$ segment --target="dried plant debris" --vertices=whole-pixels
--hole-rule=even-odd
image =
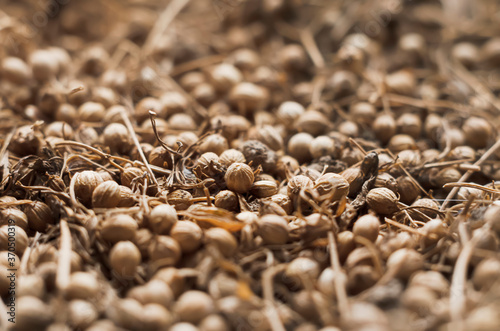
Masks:
[[[0,8],[0,293],[2,299],[1,330],[198,330],[202,331],[249,330],[496,330],[500,330],[500,115],[500,7],[497,1],[339,1],[335,0],[299,1],[174,0],[170,1],[9,1]]]

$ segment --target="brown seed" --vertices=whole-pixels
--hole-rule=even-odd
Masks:
[[[396,276],[403,279],[407,279],[413,274],[418,271],[422,269],[424,265],[424,260],[422,255],[416,251],[412,249],[406,248],[402,248],[392,253],[387,261],[387,267],[396,269]]]
[[[105,114],[105,108],[102,104],[94,102],[89,101],[81,105],[78,109],[78,114],[81,121],[88,122],[99,122],[103,121]]]
[[[369,207],[379,214],[386,215],[390,215],[394,213],[399,210],[398,203],[398,199],[396,195],[390,190],[386,188],[374,188],[368,192],[366,197],[366,201]]]
[[[493,285],[497,282],[500,275],[500,262],[496,259],[492,258],[488,258],[483,260],[478,264],[474,270],[472,281],[475,287],[480,290],[485,291],[490,290]]]
[[[148,218],[149,226],[153,233],[158,234],[168,234],[173,226],[177,223],[178,219],[176,209],[172,206],[167,204],[163,204],[157,206],[152,209]]]
[[[240,71],[234,65],[223,63],[216,66],[211,70],[209,75],[211,82],[214,86],[216,90],[221,92],[225,92],[229,91],[232,87],[243,80],[243,77]]]
[[[257,223],[257,234],[264,240],[264,244],[275,245],[282,245],[287,243],[289,236],[289,229],[287,221],[283,217],[276,215],[269,214],[260,218]]]
[[[229,146],[227,141],[224,137],[219,134],[213,134],[206,137],[201,144],[199,148],[200,148],[200,152],[204,153],[208,152],[212,152],[218,155],[220,155],[225,151],[227,150]]]
[[[123,154],[127,153],[130,149],[131,145],[130,139],[130,135],[127,129],[123,124],[117,123],[112,123],[107,126],[104,130],[103,135],[104,144],[109,147],[112,152],[117,152]]]
[[[349,190],[349,184],[347,180],[342,176],[338,174],[332,173],[326,173],[317,179],[313,187],[319,195],[318,200],[321,201],[339,201],[343,198],[347,197]]]
[[[318,262],[312,259],[305,257],[298,257],[291,261],[287,266],[285,272],[286,277],[291,281],[294,287],[301,288],[305,287],[305,283],[314,282],[316,281],[320,273],[320,266]]]
[[[283,149],[283,139],[276,127],[269,125],[263,125],[261,126],[252,128],[249,132],[249,139],[253,139],[257,140],[261,142],[273,150],[276,151]],[[270,115],[268,112],[266,115]]]
[[[355,222],[353,227],[353,231],[354,235],[363,237],[373,242],[375,242],[378,237],[379,233],[379,228],[381,224],[377,216],[368,214],[358,218]]]
[[[120,241],[114,245],[110,252],[109,258],[111,267],[116,273],[122,277],[127,277],[131,278],[135,275],[137,267],[138,267],[141,261],[141,254],[138,248],[130,241]]]
[[[237,84],[230,90],[229,97],[230,102],[236,107],[237,107],[243,115],[250,111],[252,112],[258,109],[265,108],[269,101],[269,91],[265,88],[251,83],[245,82],[241,82]]]
[[[119,186],[120,194],[120,201],[117,207],[131,207],[135,205],[134,195],[131,189],[125,186],[121,185]]]
[[[76,197],[81,201],[84,205],[89,206],[92,200],[92,195],[95,188],[103,182],[102,178],[99,174],[94,171],[84,171],[73,175],[75,176],[74,181],[74,189]]]
[[[245,157],[242,152],[239,151],[234,149],[227,149],[220,154],[219,160],[221,164],[227,167],[228,167],[234,163],[246,163],[246,161]]]
[[[15,246],[14,248],[15,252],[18,256],[22,257],[23,253],[28,246],[29,242],[28,236],[24,230],[18,226],[12,225],[5,225],[0,227],[0,250],[11,251],[12,247],[9,243],[15,242]]]
[[[311,145],[314,140],[313,136],[308,133],[302,132],[304,133],[297,133],[291,137],[288,143],[288,151],[289,155],[296,159],[299,163],[303,163],[311,160],[312,156],[310,152]]]
[[[175,209],[179,211],[188,209],[192,204],[192,200],[191,202],[192,197],[191,193],[185,190],[174,190],[167,195],[167,201],[170,205],[174,206]]]
[[[196,251],[200,246],[202,241],[202,237],[203,233],[200,227],[196,224],[192,222],[188,221],[177,221],[173,226],[170,232],[171,237],[177,241],[183,253],[190,253]]]
[[[164,330],[172,323],[174,319],[170,312],[164,307],[154,303],[144,305],[142,312],[142,323],[141,328],[144,330],[152,330],[150,331],[159,330]]]
[[[18,226],[24,230],[25,231],[29,230],[28,229],[28,218],[26,214],[22,211],[16,208],[8,208],[0,210],[0,226],[12,224]]]
[[[294,126],[297,130],[307,133],[313,136],[317,136],[325,133],[329,128],[331,124],[328,118],[322,113],[316,110],[306,110],[303,114],[299,115],[295,121]]]
[[[225,209],[229,211],[238,211],[239,209],[239,201],[237,196],[234,192],[227,190],[223,190],[218,193],[215,197],[214,203],[216,207]]]
[[[117,214],[105,220],[102,224],[100,233],[102,238],[107,241],[114,243],[124,240],[131,240],[133,239],[138,228],[138,225],[136,220],[130,216],[125,214]]]
[[[279,107],[277,111],[277,117],[289,128],[291,128],[295,122],[296,119],[305,112],[305,108],[299,103],[292,101],[287,101],[282,103]]]
[[[71,274],[66,290],[65,295],[66,299],[75,299],[90,300],[94,298],[98,295],[99,291],[99,283],[95,275],[88,272],[75,272]]]
[[[54,219],[52,215],[52,211],[48,205],[40,201],[34,201],[34,202],[24,206],[24,211],[28,217],[28,223],[30,228],[35,231],[44,232],[46,231],[49,224],[54,224]]]
[[[226,184],[229,189],[238,193],[244,193],[248,192],[252,185],[254,181],[254,175],[252,169],[247,165],[243,163],[234,163],[228,168],[224,177]]]
[[[312,158],[316,159],[322,157],[322,156],[331,155],[335,153],[335,144],[333,140],[329,137],[327,136],[318,136],[310,143],[309,150],[312,157]]]
[[[161,235],[154,238],[151,242],[148,249],[148,254],[152,262],[158,267],[171,266],[177,264],[181,257],[181,248],[178,242],[171,237],[162,235]]]
[[[71,300],[68,305],[68,323],[72,328],[77,329],[85,329],[89,326],[96,321],[99,315],[94,305],[90,302],[83,300]]]
[[[250,189],[250,193],[259,198],[264,198],[269,197],[277,193],[278,191],[278,186],[275,180],[261,180],[259,181],[255,181],[251,187]]]
[[[215,311],[215,306],[213,300],[209,295],[204,292],[192,290],[183,293],[179,298],[174,306],[174,310],[182,321],[198,324],[201,320]]]
[[[2,76],[6,79],[16,84],[23,84],[27,82],[32,76],[32,72],[29,66],[22,59],[15,57],[5,57],[2,61],[1,68]]]
[[[141,177],[145,172],[142,170],[138,168],[134,167],[128,167],[130,168],[125,168],[123,172],[121,174],[121,184],[127,187],[132,188],[133,186],[138,184],[137,178]]]
[[[478,149],[486,147],[490,141],[494,137],[493,133],[493,129],[490,123],[486,119],[477,117],[469,117],[464,123],[462,127],[465,137],[466,143],[470,146]]]
[[[218,248],[219,251],[226,257],[230,257],[234,255],[238,247],[238,243],[235,237],[228,231],[222,228],[214,228],[207,229],[204,234],[204,239],[207,244],[211,244]]]
[[[18,308],[16,312],[15,329],[18,330],[45,330],[53,320],[53,313],[51,307],[46,304],[41,300],[32,296],[22,296],[16,300],[16,305]]]
[[[415,141],[411,136],[404,134],[399,134],[395,135],[389,140],[388,145],[389,150],[394,153],[398,153],[404,150],[407,150],[416,149],[416,145]]]
[[[92,194],[92,206],[95,208],[113,208],[118,206],[121,200],[120,185],[113,181],[105,181],[96,187]]]

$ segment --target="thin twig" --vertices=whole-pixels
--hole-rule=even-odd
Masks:
[[[266,307],[265,314],[270,324],[272,331],[285,331],[285,328],[281,320],[278,312],[276,308],[274,300],[273,279],[276,274],[285,270],[287,266],[286,264],[281,264],[269,268],[263,272],[262,276],[263,298],[264,298]]]
[[[494,145],[489,148],[482,156],[478,161],[474,163],[474,166],[480,166],[500,148],[500,138],[499,138]],[[444,211],[450,201],[455,195],[458,191],[460,187],[454,187],[447,196],[440,209],[440,210]],[[463,175],[457,183],[462,183],[466,181],[474,172],[474,171],[469,170]]]
[[[64,291],[66,289],[69,282],[71,263],[72,240],[70,230],[67,223],[66,219],[62,218],[60,222],[60,243],[58,263],[56,279],[56,283],[57,287],[60,291]]]
[[[130,134],[135,145],[148,172],[152,181],[153,181],[157,188],[159,188],[159,184],[152,170],[149,165],[149,163],[141,147],[131,122],[124,109],[123,108],[120,110],[120,114]]]
[[[340,264],[335,237],[332,231],[328,231],[328,235],[330,258],[330,262],[333,270],[335,274],[334,283],[337,300],[338,309],[341,317],[347,319],[349,314],[349,304],[346,290],[345,285],[345,281],[346,277],[340,265]]]
[[[189,2],[189,0],[172,0],[169,4],[160,15],[158,19],[153,27],[150,32],[144,44],[142,51],[144,55],[149,55],[155,45],[158,41],[159,37],[163,34],[175,18],[180,12]]]

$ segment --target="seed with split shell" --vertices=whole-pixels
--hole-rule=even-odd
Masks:
[[[171,237],[177,241],[180,246],[183,253],[188,253],[196,251],[200,247],[203,233],[200,227],[196,224],[192,222],[188,221],[177,221],[173,226],[170,232]]]
[[[333,173],[327,173],[315,180],[315,184],[313,187],[319,195],[319,200],[322,201],[328,200],[331,201],[338,201],[348,196],[350,186],[348,182],[343,176]]]
[[[121,198],[120,186],[116,182],[112,181],[105,181],[97,186],[93,192],[92,197],[92,206],[95,208],[113,208],[119,205]]]
[[[74,189],[76,197],[85,205],[89,206],[92,200],[92,195],[95,188],[103,182],[102,178],[97,172],[93,171],[85,171],[75,174],[74,185]]]
[[[149,226],[154,233],[159,234],[168,234],[173,226],[178,220],[177,212],[173,206],[166,204],[155,206],[148,217]]]
[[[229,189],[238,193],[246,193],[251,187],[253,183],[254,179],[254,175],[251,167],[243,163],[234,163],[228,168],[224,178]]]
[[[114,243],[124,240],[131,240],[133,239],[138,228],[138,224],[136,220],[130,216],[125,214],[118,214],[111,217],[105,220],[102,224],[100,233],[102,238],[107,241]]]
[[[286,244],[288,240],[289,236],[289,227],[287,221],[283,217],[276,215],[269,214],[260,218],[257,222],[257,233],[263,240],[265,244],[275,245],[279,245]]]
[[[377,213],[384,215],[391,215],[399,210],[398,203],[398,199],[395,193],[388,189],[384,187],[382,188],[375,188],[369,191],[366,197],[366,201],[369,207]]]
[[[206,243],[211,244],[218,248],[219,250],[224,256],[229,257],[233,256],[237,249],[238,243],[235,237],[228,231],[222,228],[214,228],[209,229],[205,231],[204,236]]]
[[[274,181],[268,180],[262,180],[254,182],[250,189],[251,194],[252,194],[259,198],[264,198],[269,197],[277,193],[278,189],[278,187],[277,183],[273,180]]]
[[[114,245],[110,252],[109,259],[110,257],[110,264],[112,268],[116,273],[122,277],[133,277],[141,261],[141,254],[138,248],[130,241],[120,241]]]

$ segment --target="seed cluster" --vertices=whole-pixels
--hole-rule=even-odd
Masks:
[[[500,157],[499,116],[500,71],[499,4],[487,0],[467,2],[463,8],[449,1],[255,1],[209,0],[136,1],[109,2],[101,0],[65,2],[42,28],[34,29],[24,17],[36,17],[55,8],[28,0],[9,3],[0,13],[0,59],[0,296],[9,298],[9,268],[17,268],[15,330],[83,331],[144,330],[274,330],[433,330],[463,327],[468,330],[499,330],[500,262]],[[9,252],[9,235],[15,229],[15,251]],[[8,265],[9,255],[15,253],[15,266]]]

